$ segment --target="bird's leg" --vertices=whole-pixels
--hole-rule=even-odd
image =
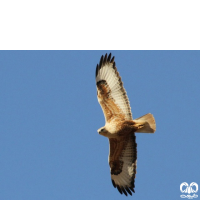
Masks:
[[[134,130],[136,131],[143,128],[144,127],[144,123],[141,124],[141,123],[136,122],[133,126]]]
[[[144,127],[144,123],[146,122],[140,122],[133,120],[129,120],[125,121],[122,125],[122,127],[126,129],[130,129],[134,131],[135,132],[140,129]]]

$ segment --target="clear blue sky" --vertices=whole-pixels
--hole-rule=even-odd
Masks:
[[[184,182],[197,182],[200,186],[200,127],[200,51],[0,51],[0,177],[0,200],[43,200],[92,199],[124,199],[130,198],[140,200],[181,199],[180,184]],[[153,114],[156,120],[157,128],[155,134],[137,134],[136,138],[138,146],[138,156],[137,173],[135,183],[135,194],[131,197],[123,196],[112,186],[108,163],[108,154],[109,148],[107,139],[97,134],[97,129],[104,126],[105,120],[96,96],[95,75],[95,68],[102,54],[111,52],[115,57],[116,65],[121,76],[130,101],[133,117],[137,118],[149,112]]]

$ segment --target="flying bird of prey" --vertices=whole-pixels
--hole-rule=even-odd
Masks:
[[[155,121],[153,115],[149,113],[134,120],[133,121],[130,104],[120,76],[115,65],[114,59],[110,53],[108,57],[106,53],[106,55],[101,57],[100,61],[96,68],[96,77],[97,95],[98,101],[102,108],[105,118],[105,126],[99,129],[98,128],[98,133],[108,138],[109,140],[109,162],[111,177],[112,182],[114,187],[118,189],[121,194],[130,195],[134,192],[136,171],[137,163],[137,146],[135,133],[154,133],[156,129]]]

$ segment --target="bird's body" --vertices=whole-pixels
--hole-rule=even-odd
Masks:
[[[115,57],[111,58],[111,53],[107,58],[107,53],[104,58],[102,55],[99,65],[98,64],[96,68],[96,75],[97,97],[100,104],[104,113],[105,119],[106,121],[105,126],[99,129],[98,133],[108,138],[110,146],[109,157],[109,162],[112,182],[114,187],[117,187],[118,191],[122,194],[123,192],[126,196],[129,193],[131,196],[134,191],[135,184],[134,183],[136,171],[137,155],[137,146],[136,141],[135,132],[154,133],[156,128],[155,121],[153,115],[149,113],[137,119],[133,120],[131,110],[130,104],[120,76],[115,65],[114,58]]]

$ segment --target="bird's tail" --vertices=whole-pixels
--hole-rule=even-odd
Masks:
[[[147,114],[134,120],[138,125],[139,123],[141,128],[140,128],[135,132],[142,133],[154,133],[156,130],[156,125],[155,120],[152,114],[150,113]]]

